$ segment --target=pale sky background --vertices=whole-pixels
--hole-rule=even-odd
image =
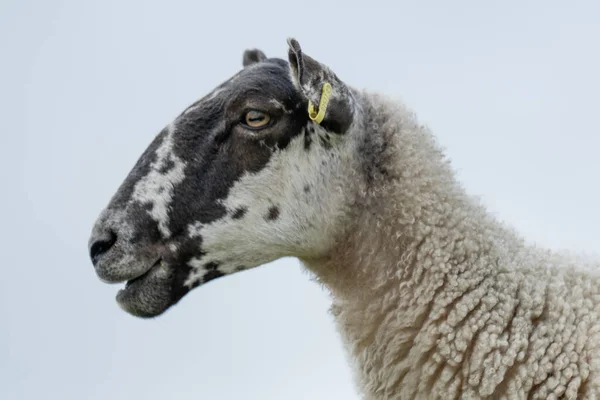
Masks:
[[[404,100],[439,137],[470,193],[480,196],[494,214],[515,226],[529,239],[549,247],[598,252],[600,241],[600,43],[600,1],[374,1],[329,3],[322,1],[168,1],[0,0],[0,156],[2,179],[0,202],[2,265],[0,279],[0,399],[261,399],[357,399],[345,355],[328,311],[329,298],[291,258],[213,282],[187,295],[180,304],[156,320],[139,320],[121,311],[113,298],[119,287],[100,283],[88,258],[86,244],[94,220],[152,138],[184,108],[240,69],[243,50],[258,46],[270,56],[287,56],[286,37],[295,35],[307,53],[330,66],[350,85],[380,91]]]

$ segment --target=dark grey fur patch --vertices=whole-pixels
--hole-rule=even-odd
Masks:
[[[204,265],[204,267],[205,269],[210,271],[211,270],[216,270],[220,264],[217,262],[210,262]]]
[[[167,157],[163,165],[159,170],[159,173],[164,174],[168,173],[170,170],[174,168],[175,164],[171,157]]]
[[[305,185],[303,189],[305,193],[309,193],[310,191],[310,187],[309,185]]]
[[[206,283],[213,280],[223,276],[225,274],[220,271],[215,269],[207,272],[203,277],[203,283]]]
[[[280,213],[280,211],[278,207],[276,206],[271,206],[268,211],[268,213],[265,219],[271,221],[275,220],[279,217]]]
[[[306,131],[304,138],[304,146],[305,150],[309,150],[311,146],[312,140],[311,135],[307,132]]]
[[[130,239],[130,244],[145,246],[149,244],[162,240],[162,235],[159,230],[157,225],[153,219],[149,217],[149,213],[154,206],[150,203],[141,204],[137,202],[134,202],[128,205],[127,210],[129,221],[133,222],[134,229],[133,234]]]
[[[239,219],[243,217],[246,213],[247,211],[247,207],[239,207],[241,208],[237,208],[231,216],[232,219]]]
[[[319,137],[322,145],[323,145],[324,148],[329,149],[332,147],[329,135],[326,134]]]
[[[185,264],[180,264],[175,269],[175,273],[171,287],[171,303],[174,304],[178,302],[182,298],[192,289],[199,286],[200,282],[198,281],[193,282],[192,287],[188,288],[185,284],[186,280],[193,271],[191,267]]]
[[[205,283],[220,277],[224,276],[224,273],[218,270],[218,268],[220,264],[219,262],[210,262],[206,264],[205,263],[204,267],[207,271],[204,275],[202,279],[202,283]]]

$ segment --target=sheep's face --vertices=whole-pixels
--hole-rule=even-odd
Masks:
[[[302,53],[297,41],[290,40],[289,63],[280,59],[267,59],[258,49],[244,53],[244,69],[203,98],[189,107],[158,135],[142,155],[95,224],[89,243],[90,251],[97,275],[106,282],[128,282],[116,297],[123,310],[137,316],[149,317],[158,315],[177,302],[192,288],[222,276],[258,266],[285,256],[322,257],[332,245],[344,203],[341,191],[343,163],[350,158],[351,142],[347,138],[355,113],[352,93],[329,69]],[[325,118],[320,124],[309,119],[307,108],[309,98],[318,108],[323,82],[328,82],[334,87]]]

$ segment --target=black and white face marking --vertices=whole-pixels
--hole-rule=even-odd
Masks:
[[[290,63],[280,59],[268,59],[258,50],[246,51],[243,59],[244,69],[199,101],[189,107],[157,136],[140,158],[95,224],[89,242],[90,253],[98,276],[106,282],[128,282],[116,297],[120,306],[133,315],[147,317],[159,315],[182,298],[192,288],[224,275],[258,266],[285,256],[317,256],[325,253],[331,244],[344,201],[342,194],[335,186],[341,184],[343,167],[352,156],[351,141],[347,140],[355,111],[351,92],[329,69],[302,53],[296,41],[290,40]],[[334,91],[327,115],[321,126],[308,119],[307,98],[319,105],[314,95],[325,80],[333,85]]]

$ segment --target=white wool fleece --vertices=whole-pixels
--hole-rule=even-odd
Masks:
[[[529,246],[513,231],[496,220],[456,182],[452,170],[432,136],[406,109],[381,97],[363,93],[364,131],[357,140],[363,140],[361,164],[352,176],[368,176],[354,183],[355,192],[349,204],[353,222],[328,259],[302,260],[331,291],[334,299],[332,310],[355,369],[361,392],[367,400],[400,399],[600,399],[600,281],[598,263]]]

